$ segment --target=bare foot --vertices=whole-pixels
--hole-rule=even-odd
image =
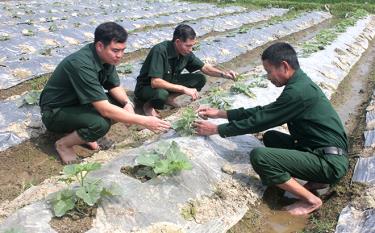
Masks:
[[[63,164],[68,165],[66,164],[71,164],[78,163],[78,160],[73,149],[73,147],[68,147],[62,144],[60,141],[60,140],[55,143],[55,147],[61,160]]]
[[[181,107],[175,102],[175,101],[178,96],[182,94],[179,93],[173,93],[169,95],[166,101],[166,105],[167,104],[175,108]]]
[[[324,189],[330,186],[328,185],[330,184],[320,183],[312,182],[308,182],[303,186],[307,189],[311,191],[319,190],[320,189]]]
[[[150,103],[145,103],[143,106],[143,110],[145,114],[145,115],[150,116],[154,116],[159,118],[161,117],[159,113],[152,107]]]
[[[88,149],[95,150],[100,150],[100,148],[99,144],[95,141],[96,142],[86,142],[86,145],[90,148]]]
[[[287,206],[283,208],[283,209],[287,211],[292,215],[300,216],[301,215],[306,215],[312,212],[321,207],[322,203],[322,201],[318,198],[317,198],[311,202],[302,201],[298,201],[295,203]]]

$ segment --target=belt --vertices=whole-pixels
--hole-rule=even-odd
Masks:
[[[344,150],[340,148],[336,147],[324,147],[320,148],[316,148],[324,152],[324,154],[333,155],[337,155],[341,156],[343,155],[347,155],[347,152]]]

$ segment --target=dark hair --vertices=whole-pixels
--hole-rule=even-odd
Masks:
[[[173,35],[173,40],[172,38],[173,43],[176,39],[179,39],[183,41],[184,42],[188,40],[189,39],[194,39],[196,38],[196,34],[193,28],[188,25],[184,24],[179,24],[175,29]]]
[[[275,66],[279,66],[282,62],[282,61],[286,61],[294,70],[298,69],[300,66],[298,60],[297,55],[294,49],[290,44],[282,42],[281,42],[270,45],[264,52],[263,51],[261,58],[263,61],[266,60],[271,64]]]
[[[95,37],[94,42],[95,44],[100,41],[101,42],[106,46],[110,44],[112,41],[120,43],[123,43],[127,41],[128,35],[127,31],[121,26],[119,24],[112,22],[107,22],[99,25],[95,30]]]

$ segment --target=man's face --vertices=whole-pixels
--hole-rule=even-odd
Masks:
[[[176,39],[175,42],[175,46],[176,50],[180,55],[185,56],[191,53],[194,45],[195,45],[196,41],[195,39],[187,39],[185,42],[179,39]]]
[[[278,67],[268,62],[268,60],[264,60],[263,62],[263,66],[267,73],[268,80],[269,80],[277,87],[279,87],[284,86],[287,82],[288,81],[287,72],[284,62],[279,66]]]
[[[96,50],[98,54],[98,55],[103,62],[108,64],[115,65],[119,64],[120,61],[124,54],[124,51],[126,47],[126,43],[121,43],[112,41],[109,45],[105,46],[104,45],[104,44],[100,41],[96,43]]]

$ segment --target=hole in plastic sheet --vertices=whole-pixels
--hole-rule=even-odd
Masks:
[[[158,175],[154,173],[153,168],[147,166],[142,165],[138,165],[134,166],[122,166],[120,172],[126,175],[139,180],[143,183],[148,181],[149,180],[158,176]]]

